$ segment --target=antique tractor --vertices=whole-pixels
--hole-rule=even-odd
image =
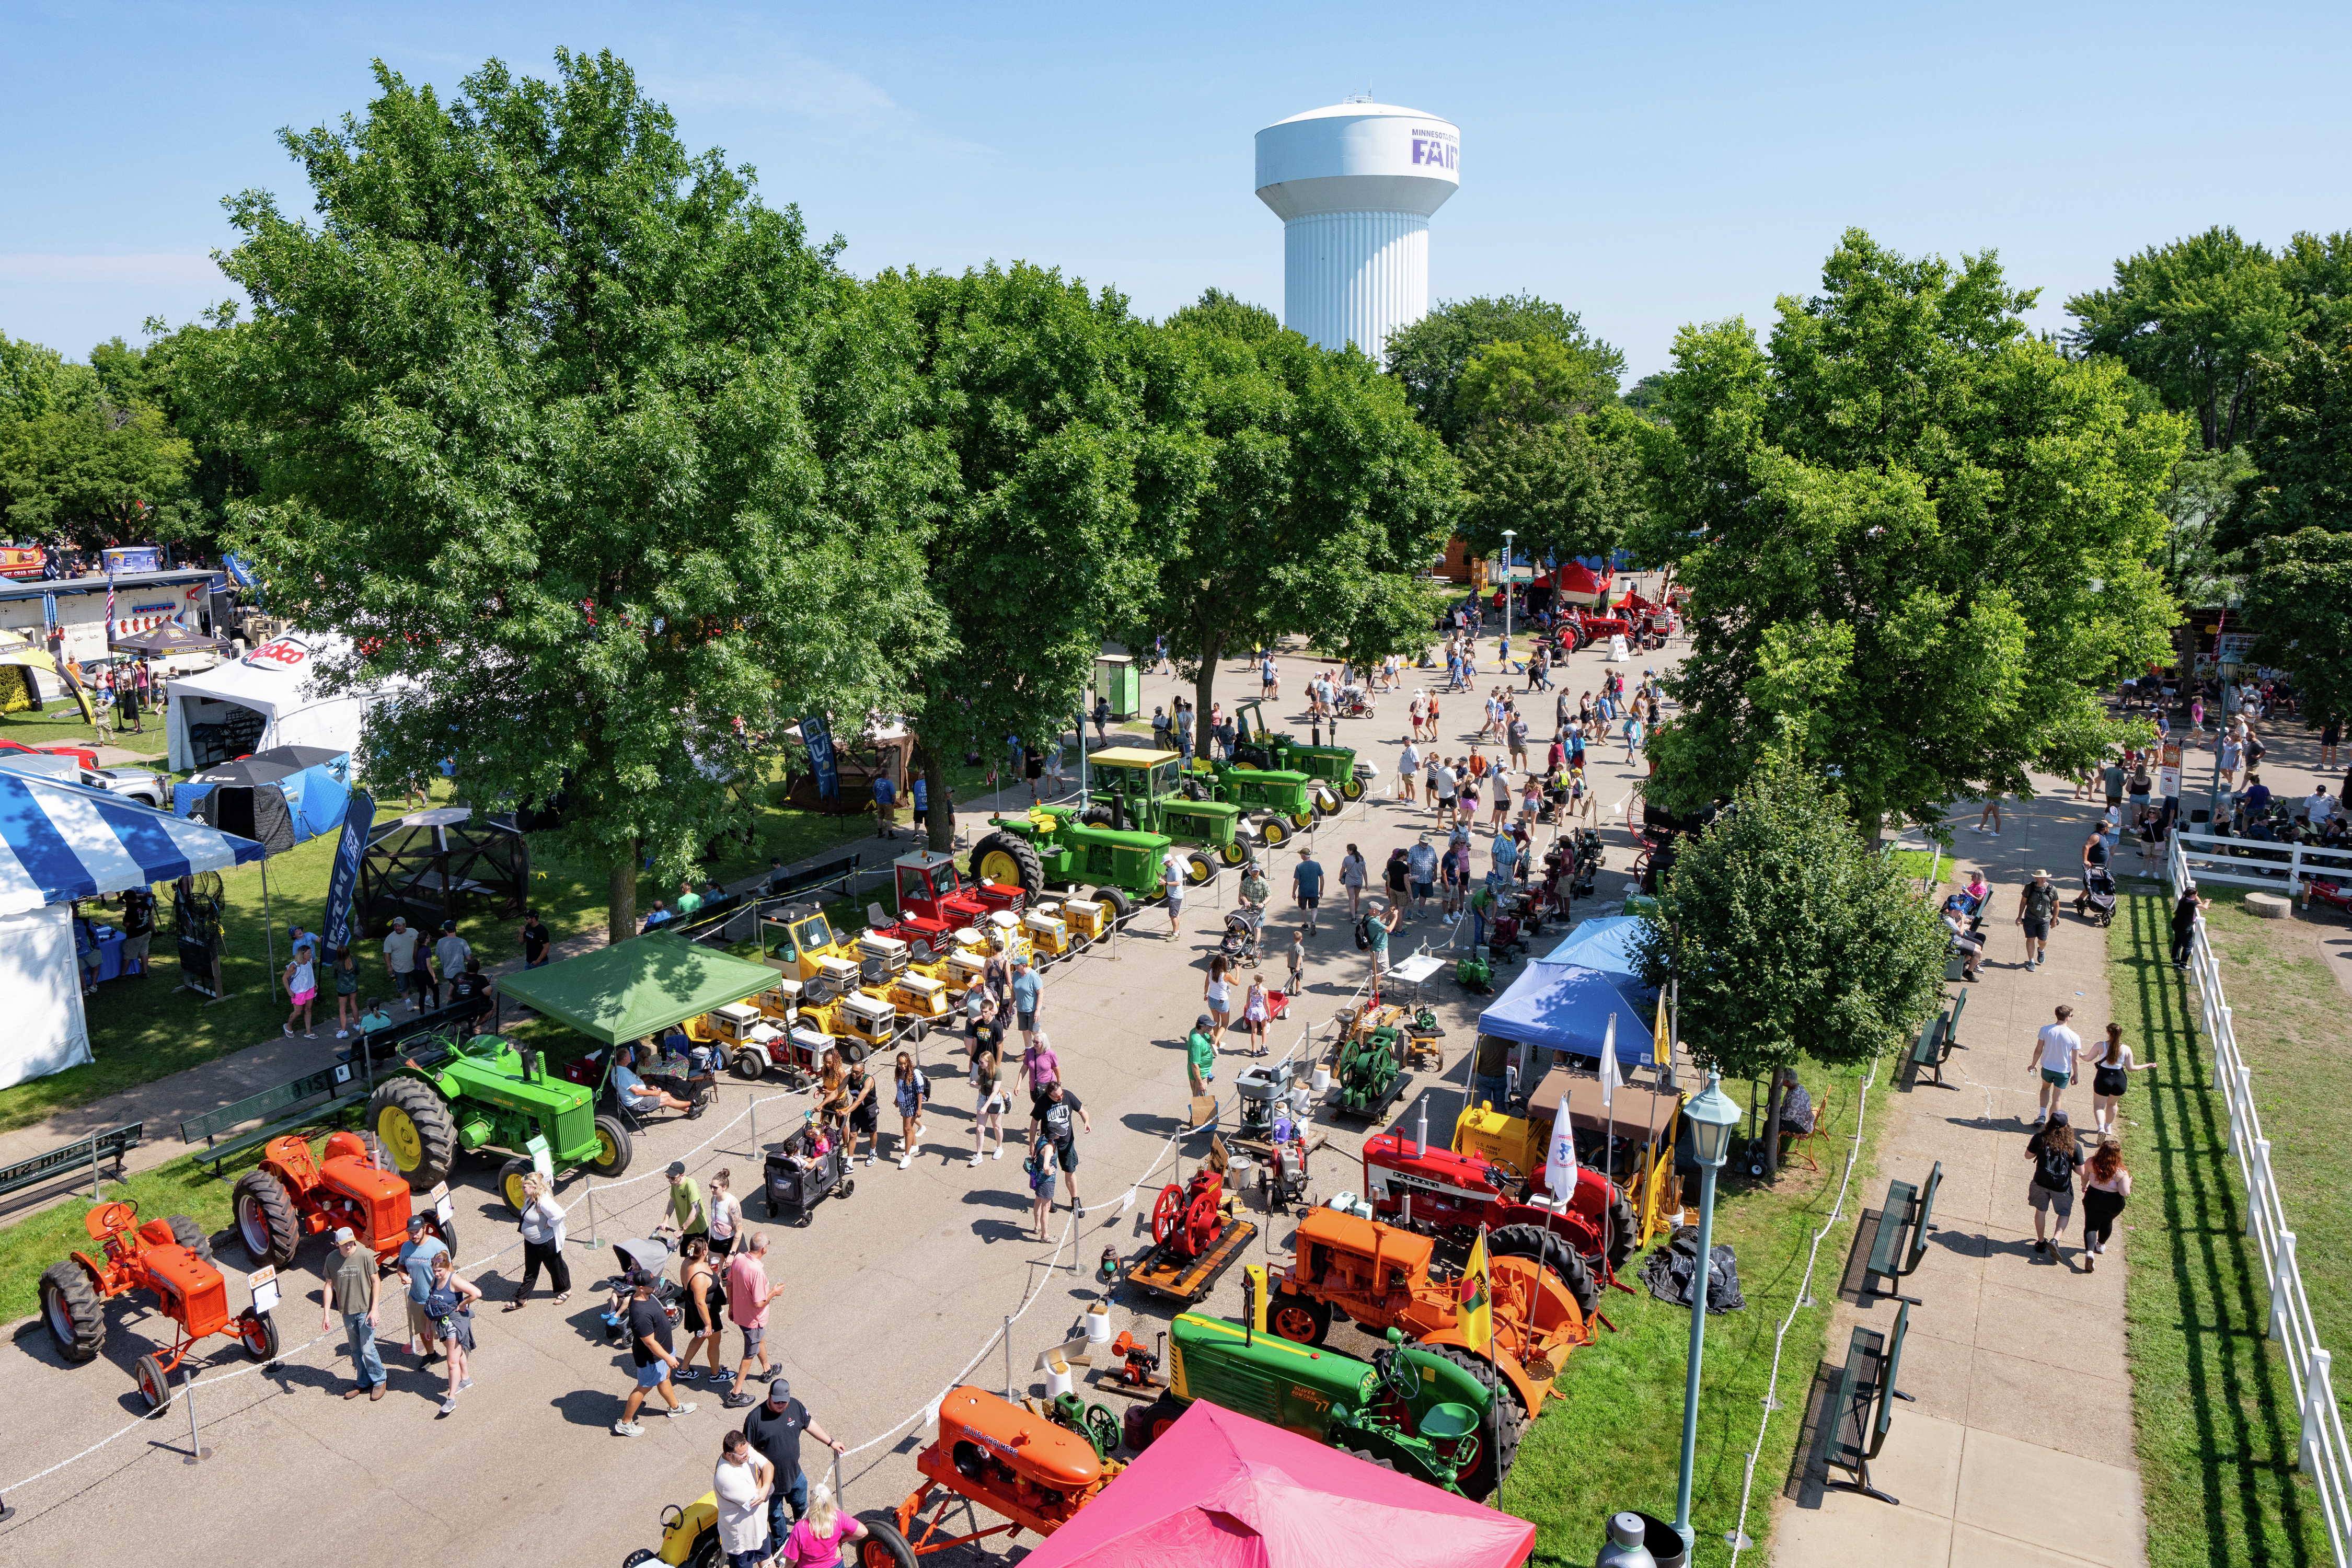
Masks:
[[[1239,806],[1212,797],[1212,785],[1202,778],[1183,775],[1181,757],[1176,752],[1115,746],[1092,753],[1092,788],[1081,821],[1122,829],[1132,828],[1160,834],[1176,842],[1196,846],[1227,867],[1243,864],[1250,855]]]
[[[593,1110],[599,1090],[549,1073],[539,1051],[522,1051],[499,1036],[478,1036],[462,1044],[434,1037],[417,1042],[394,1074],[379,1081],[367,1105],[366,1122],[412,1189],[425,1190],[448,1180],[459,1153],[495,1149],[513,1154],[499,1173],[499,1190],[513,1204],[531,1162],[522,1154],[533,1136],[544,1138],[555,1168],[587,1166],[598,1176],[615,1177],[625,1170],[633,1154],[628,1132],[620,1117]]]
[[[1113,921],[1123,921],[1135,905],[1161,895],[1160,865],[1172,841],[1161,834],[1108,827],[1084,822],[1074,806],[1043,806],[1020,816],[991,816],[991,830],[973,846],[969,863],[974,881],[1018,889],[1033,900],[1049,888],[1093,887],[1093,899],[1108,906]],[[1215,868],[1204,854],[1193,851],[1193,880],[1206,880]]]
[[[765,917],[761,922],[763,962],[803,985],[806,1004],[822,1006],[861,984],[862,963],[855,947],[837,937],[822,911],[806,906],[787,910],[783,915]],[[768,952],[770,938],[774,938],[774,952]]]
[[[1223,1174],[1204,1165],[1181,1185],[1171,1183],[1163,1188],[1154,1206],[1150,1230],[1154,1244],[1186,1260],[1196,1258],[1213,1248],[1224,1227]]]
[[[1343,1016],[1330,1103],[1335,1112],[1362,1121],[1376,1117],[1411,1079],[1405,1067],[1417,1039],[1434,1037],[1415,1035],[1417,1022],[1400,1008],[1370,1006]]]
[[[1336,811],[1340,801],[1353,802],[1362,797],[1366,787],[1352,748],[1301,744],[1287,733],[1270,731],[1263,718],[1261,700],[1249,700],[1235,705],[1235,761],[1260,768],[1296,771],[1318,782],[1316,808],[1325,816]]]
[[[142,1354],[136,1363],[135,1380],[151,1410],[162,1410],[173,1398],[169,1378],[196,1342],[213,1334],[230,1334],[257,1361],[268,1363],[278,1355],[279,1333],[268,1309],[252,1307],[235,1316],[227,1309],[226,1280],[213,1260],[209,1242],[193,1219],[183,1215],[136,1224],[136,1202],[122,1200],[96,1205],[85,1216],[85,1231],[100,1247],[99,1256],[79,1251],[43,1272],[39,1291],[43,1319],[59,1355],[71,1363],[85,1363],[99,1356],[107,1332],[103,1302],[131,1291],[147,1291],[175,1328],[174,1343],[169,1352]]]
[[[1493,1371],[1524,1418],[1537,1414],[1570,1352],[1591,1340],[1588,1319],[1570,1291],[1545,1265],[1524,1257],[1489,1256],[1493,1339],[1486,1355],[1472,1350],[1462,1321],[1465,1291],[1475,1282],[1434,1275],[1431,1238],[1325,1206],[1309,1211],[1294,1236],[1295,1261],[1274,1283],[1269,1324],[1276,1333],[1304,1344],[1320,1345],[1335,1313],[1342,1313],[1367,1332],[1381,1334],[1390,1328],[1485,1380]],[[1512,1454],[1498,1448],[1497,1460],[1507,1468]]]
[[[247,1252],[260,1266],[280,1268],[292,1265],[305,1237],[346,1226],[387,1266],[404,1243],[412,1209],[412,1191],[406,1180],[394,1172],[387,1152],[372,1135],[339,1131],[329,1134],[320,1158],[314,1160],[307,1138],[289,1133],[267,1143],[260,1164],[236,1180],[231,1197],[236,1227]],[[428,1209],[425,1216],[426,1231],[455,1250],[454,1226]],[[520,1186],[509,1200],[520,1209]]]
[[[1270,848],[1284,843],[1296,833],[1308,831],[1323,815],[1328,790],[1309,775],[1294,771],[1260,768],[1244,762],[1209,761],[1196,761],[1188,782],[1214,801],[1234,807],[1244,816],[1236,832],[1260,847]],[[1328,804],[1336,810],[1337,795],[1328,795]]]
[[[1020,912],[1027,897],[1018,886],[962,885],[950,856],[924,849],[893,861],[898,920],[895,924],[876,925],[874,934],[893,937],[908,944],[910,963],[919,967],[929,965],[956,947],[980,942],[979,926],[996,910]],[[959,932],[971,933],[961,942],[956,940]]]
[[[938,1436],[915,1458],[923,1483],[888,1516],[864,1516],[870,1535],[861,1545],[860,1568],[883,1568],[997,1535],[1013,1536],[1026,1529],[1042,1537],[1050,1535],[1084,1508],[1124,1466],[1101,1455],[1090,1438],[969,1384],[954,1389],[942,1400],[938,1414]],[[945,1516],[967,1501],[1005,1518],[1010,1523],[937,1540]],[[947,1491],[927,1521],[921,1518],[934,1490]]]
[[[1192,1400],[1202,1400],[1304,1436],[1476,1500],[1486,1500],[1503,1478],[1497,1454],[1515,1454],[1519,1439],[1517,1408],[1469,1369],[1433,1351],[1409,1343],[1396,1328],[1370,1363],[1326,1348],[1313,1349],[1233,1321],[1184,1312],[1170,1327],[1170,1391],[1150,1405],[1129,1407],[1125,1425],[1128,1446],[1139,1451],[1164,1432]]]

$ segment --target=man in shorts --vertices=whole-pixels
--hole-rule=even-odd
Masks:
[[[2057,914],[2060,897],[2048,871],[2042,868],[2021,890],[2016,920],[2026,940],[2026,969],[2032,972],[2046,956],[2046,943]]]
[[[2079,1036],[2068,1025],[2073,1010],[2071,1005],[2061,1005],[2055,1008],[2055,1022],[2040,1029],[2028,1069],[2038,1067],[2041,1079],[2039,1106],[2031,1124],[2039,1125],[2058,1111],[2061,1095],[2072,1083],[2083,1047]]]
[[[1438,857],[1424,835],[1418,837],[1407,855],[1408,873],[1412,906],[1416,912],[1424,910],[1432,896],[1438,873]]]
[[[1185,866],[1172,845],[1163,857],[1160,877],[1171,921],[1170,935],[1173,937],[1180,932],[1184,888]]]
[[[408,997],[412,1011],[422,1011],[421,998],[426,978],[418,959],[422,934],[411,929],[404,918],[396,916],[392,920],[392,928],[383,943],[383,955],[394,998]]]
[[[672,1377],[672,1369],[681,1364],[673,1348],[673,1331],[666,1309],[652,1298],[656,1276],[640,1269],[631,1276],[631,1300],[625,1310],[635,1368],[635,1383],[626,1398],[623,1414],[611,1429],[617,1436],[636,1436],[645,1429],[635,1420],[648,1393],[658,1390],[668,1408],[666,1415],[672,1420],[695,1411],[695,1403],[679,1401]]]
[[[1315,933],[1324,879],[1324,869],[1315,858],[1311,847],[1302,851],[1301,858],[1294,871],[1294,890],[1299,907],[1306,911],[1305,930],[1309,936]]]
[[[397,1265],[406,1276],[407,1319],[410,1341],[416,1346],[420,1367],[428,1363],[438,1342],[437,1328],[424,1308],[434,1285],[433,1258],[448,1254],[448,1247],[437,1237],[425,1235],[425,1217],[420,1214],[411,1215],[407,1224],[407,1238],[397,1254]]]
[[[736,1394],[747,1404],[750,1383],[771,1381],[776,1374],[766,1354],[763,1342],[770,1305],[785,1289],[781,1283],[771,1285],[763,1269],[770,1239],[763,1231],[752,1235],[748,1245],[738,1249],[728,1263],[726,1283],[726,1315],[742,1332],[743,1352],[735,1384]]]
[[[1087,1214],[1074,1176],[1078,1162],[1072,1123],[1074,1115],[1078,1128],[1090,1134],[1092,1127],[1080,1100],[1057,1079],[1049,1082],[1033,1098],[1034,1154],[1046,1184],[1041,1189],[1043,1212],[1051,1212],[1051,1169],[1055,1165],[1070,1179],[1070,1205],[1076,1217],[1082,1220]]]
[[[1033,1047],[1036,1044],[1037,1019],[1042,995],[1041,982],[1028,957],[1024,955],[1014,958],[1010,988],[1016,1016],[1017,1026],[1023,1037],[1024,1047]]]

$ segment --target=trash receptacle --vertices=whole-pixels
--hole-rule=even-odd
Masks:
[[[1635,1510],[1623,1510],[1610,1518],[1604,1547],[1595,1561],[1595,1568],[1685,1568],[1685,1553],[1681,1538],[1670,1522]]]

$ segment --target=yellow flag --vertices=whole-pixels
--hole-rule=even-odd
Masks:
[[[1252,1325],[1256,1332],[1267,1332],[1268,1294],[1267,1268],[1264,1264],[1245,1266],[1245,1293],[1248,1299]]]
[[[1471,1250],[1461,1281],[1458,1322],[1466,1338],[1468,1349],[1483,1353],[1488,1350],[1493,1335],[1492,1283],[1484,1226]]]

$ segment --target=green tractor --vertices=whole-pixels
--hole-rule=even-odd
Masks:
[[[1262,714],[1260,699],[1237,703],[1234,714],[1236,737],[1234,757],[1244,766],[1294,771],[1316,781],[1316,810],[1326,816],[1337,811],[1341,802],[1360,800],[1367,787],[1356,771],[1356,752],[1351,748],[1300,744],[1288,733],[1269,731]]]
[[[1315,780],[1297,772],[1263,769],[1244,763],[1203,760],[1194,762],[1187,784],[1203,791],[1210,798],[1235,808],[1245,819],[1236,826],[1238,837],[1270,848],[1286,841],[1296,833],[1308,831],[1323,815],[1324,788]]]
[[[967,872],[973,882],[1019,888],[1033,900],[1049,888],[1093,887],[1097,897],[1109,906],[1114,923],[1126,918],[1136,905],[1159,897],[1162,891],[1160,868],[1173,840],[1160,833],[1107,826],[1082,820],[1078,807],[1037,805],[1023,816],[991,816],[989,831],[971,848]],[[1187,882],[1203,884],[1215,875],[1215,862],[1197,848],[1187,855]]]
[[[1200,1399],[1319,1441],[1479,1502],[1492,1496],[1520,1445],[1520,1420],[1515,1401],[1496,1398],[1467,1352],[1406,1343],[1399,1328],[1387,1330],[1388,1342],[1369,1363],[1324,1347],[1309,1347],[1225,1320],[1184,1312],[1170,1324],[1170,1394],[1128,1415],[1129,1446],[1140,1448],[1164,1432],[1192,1400]]]
[[[1226,866],[1243,865],[1250,854],[1240,807],[1214,799],[1207,780],[1181,776],[1182,763],[1177,752],[1116,746],[1092,754],[1089,800],[1079,819],[1084,824],[1161,834],[1174,842],[1198,846]]]
[[[374,1132],[412,1189],[424,1192],[448,1179],[459,1153],[491,1149],[513,1154],[500,1173],[498,1190],[519,1210],[521,1177],[532,1167],[526,1148],[533,1137],[544,1138],[555,1168],[585,1167],[600,1177],[618,1177],[633,1156],[630,1137],[619,1117],[593,1112],[597,1089],[551,1075],[538,1051],[522,1051],[500,1037],[484,1034],[463,1043],[431,1037],[404,1058],[397,1071],[378,1082],[368,1102],[365,1127]]]

